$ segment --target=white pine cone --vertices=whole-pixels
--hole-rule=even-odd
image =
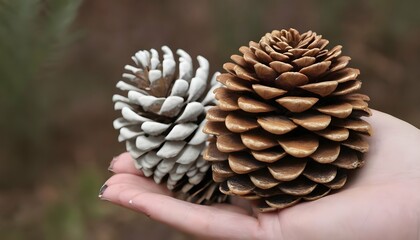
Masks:
[[[210,172],[210,164],[203,160],[202,152],[206,145],[207,135],[201,131],[205,124],[205,114],[208,108],[215,105],[213,90],[221,85],[216,81],[217,73],[209,80],[209,62],[202,56],[197,56],[198,66],[194,74],[193,62],[189,54],[180,49],[176,52],[179,57],[178,67],[171,49],[163,45],[163,62],[159,57],[159,53],[155,49],[139,51],[132,58],[136,66],[126,65],[124,69],[129,72],[123,74],[124,81],[119,81],[116,86],[121,90],[127,92],[126,96],[118,95],[113,95],[114,108],[121,111],[122,117],[117,118],[113,124],[115,129],[119,130],[120,134],[118,140],[126,143],[126,148],[134,159],[136,167],[142,170],[145,176],[152,177],[157,184],[166,182],[168,189],[183,188],[183,192],[187,192],[202,181],[207,172]]]

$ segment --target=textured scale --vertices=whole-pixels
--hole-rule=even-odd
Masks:
[[[198,68],[194,71],[192,58],[183,50],[178,50],[179,59],[178,64],[172,52],[167,46],[162,47],[163,59],[159,59],[159,53],[154,49],[137,52],[132,58],[135,64],[125,66],[126,73],[122,74],[123,80],[117,83],[117,88],[126,93],[123,95],[113,95],[114,109],[121,111],[121,116],[114,121],[114,128],[120,131],[118,141],[126,143],[127,150],[135,160],[135,166],[143,172],[145,176],[153,178],[156,183],[165,183],[168,189],[173,190],[181,197],[193,202],[208,204],[215,202],[223,202],[227,198],[218,192],[217,184],[212,181],[210,164],[203,159],[202,152],[206,145],[207,136],[202,130],[205,124],[205,114],[209,107],[214,105],[214,100],[213,90],[220,85],[216,80],[217,72],[209,80],[209,62],[203,57],[197,56]]]
[[[357,93],[361,86],[361,81],[357,78],[360,73],[358,69],[347,67],[351,57],[341,56],[341,46],[327,47],[329,41],[311,31],[301,34],[294,29],[268,32],[258,43],[250,41],[249,46],[242,46],[239,50],[242,55],[232,55],[232,61],[224,64],[225,72],[216,78],[223,86],[214,91],[218,104],[208,110],[204,132],[213,135],[203,156],[208,161],[212,163],[213,179],[221,184],[220,189],[224,194],[241,196],[247,199],[258,200],[258,207],[263,211],[271,211],[291,206],[302,200],[314,200],[326,195],[331,191],[343,187],[347,179],[347,172],[364,165],[363,154],[370,148],[364,137],[371,135],[371,125],[359,117],[372,115],[367,103],[370,97]]]

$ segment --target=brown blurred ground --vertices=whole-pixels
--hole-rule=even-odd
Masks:
[[[80,37],[68,47],[66,57],[55,60],[55,77],[45,78],[30,91],[38,91],[44,100],[51,103],[47,109],[21,124],[30,124],[38,118],[47,125],[34,137],[16,137],[11,130],[20,128],[19,122],[10,122],[11,127],[0,139],[0,235],[3,239],[188,239],[188,237],[136,214],[97,200],[97,191],[109,175],[106,170],[110,159],[124,150],[123,146],[116,141],[117,133],[112,127],[112,121],[118,114],[112,110],[111,97],[124,65],[130,62],[131,54],[140,49],[158,48],[165,44],[174,49],[183,48],[193,55],[203,55],[209,59],[214,71],[221,70],[221,66],[239,47],[251,40],[258,41],[263,34],[274,29],[294,27],[300,31],[314,30],[330,40],[330,45],[339,44],[344,45],[344,54],[352,56],[351,66],[361,68],[364,92],[371,96],[371,107],[390,113],[420,127],[420,41],[420,19],[417,13],[420,2],[413,0],[402,1],[364,0],[346,1],[342,0],[320,1],[256,1],[246,0],[215,1],[207,0],[193,1],[181,0],[177,1],[159,0],[152,1],[136,0],[84,0],[72,31],[81,31]]]

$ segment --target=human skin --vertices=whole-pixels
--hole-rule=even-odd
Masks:
[[[105,190],[99,195],[102,199],[147,215],[151,218],[202,239],[259,239],[263,240],[274,239],[282,240],[323,239],[365,239],[420,240],[420,130],[405,122],[382,112],[374,111],[372,117],[365,119],[372,124],[373,136],[368,138],[370,150],[365,156],[365,166],[352,175],[344,188],[337,192],[315,201],[303,202],[289,208],[269,213],[250,212],[243,200],[240,206],[224,204],[202,206],[175,199],[164,186],[155,184],[152,180],[145,177],[134,167],[133,161],[128,153],[123,153],[112,161],[110,169],[115,174],[105,182]]]

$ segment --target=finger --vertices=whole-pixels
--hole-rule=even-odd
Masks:
[[[153,180],[148,178],[131,174],[121,173],[120,174],[116,174],[110,178],[105,182],[104,186],[106,186],[106,191],[102,194],[102,198],[105,198],[107,200],[111,199],[115,199],[119,194],[119,189],[128,187],[132,189],[137,189],[143,191],[151,192],[170,196],[173,194],[165,186],[156,184]]]
[[[218,208],[218,209],[232,212],[237,213],[244,215],[250,215],[250,213],[245,209],[238,206],[237,206],[230,204],[212,204],[212,207]]]
[[[176,228],[182,231],[201,237],[216,239],[222,238],[225,239],[256,239],[259,231],[258,223],[256,219],[246,215],[229,210],[212,207],[193,204],[166,196],[153,193],[145,192],[146,193],[136,195],[130,202],[137,210],[144,213],[153,219]]]
[[[108,169],[111,171],[115,173],[126,173],[135,174],[140,176],[144,176],[141,170],[137,169],[135,166],[134,161],[135,161],[128,152],[125,152],[118,156],[113,159]]]
[[[256,219],[242,214],[210,206],[201,206],[175,199],[161,192],[159,188],[151,186],[150,182],[143,180],[149,180],[140,177],[132,176],[134,178],[115,180],[111,179],[106,182],[110,184],[103,194],[103,197],[107,200],[122,206],[141,212],[158,221],[167,224],[185,232],[202,237],[206,237],[214,239],[220,238],[231,239],[256,239],[259,231],[258,223]]]

